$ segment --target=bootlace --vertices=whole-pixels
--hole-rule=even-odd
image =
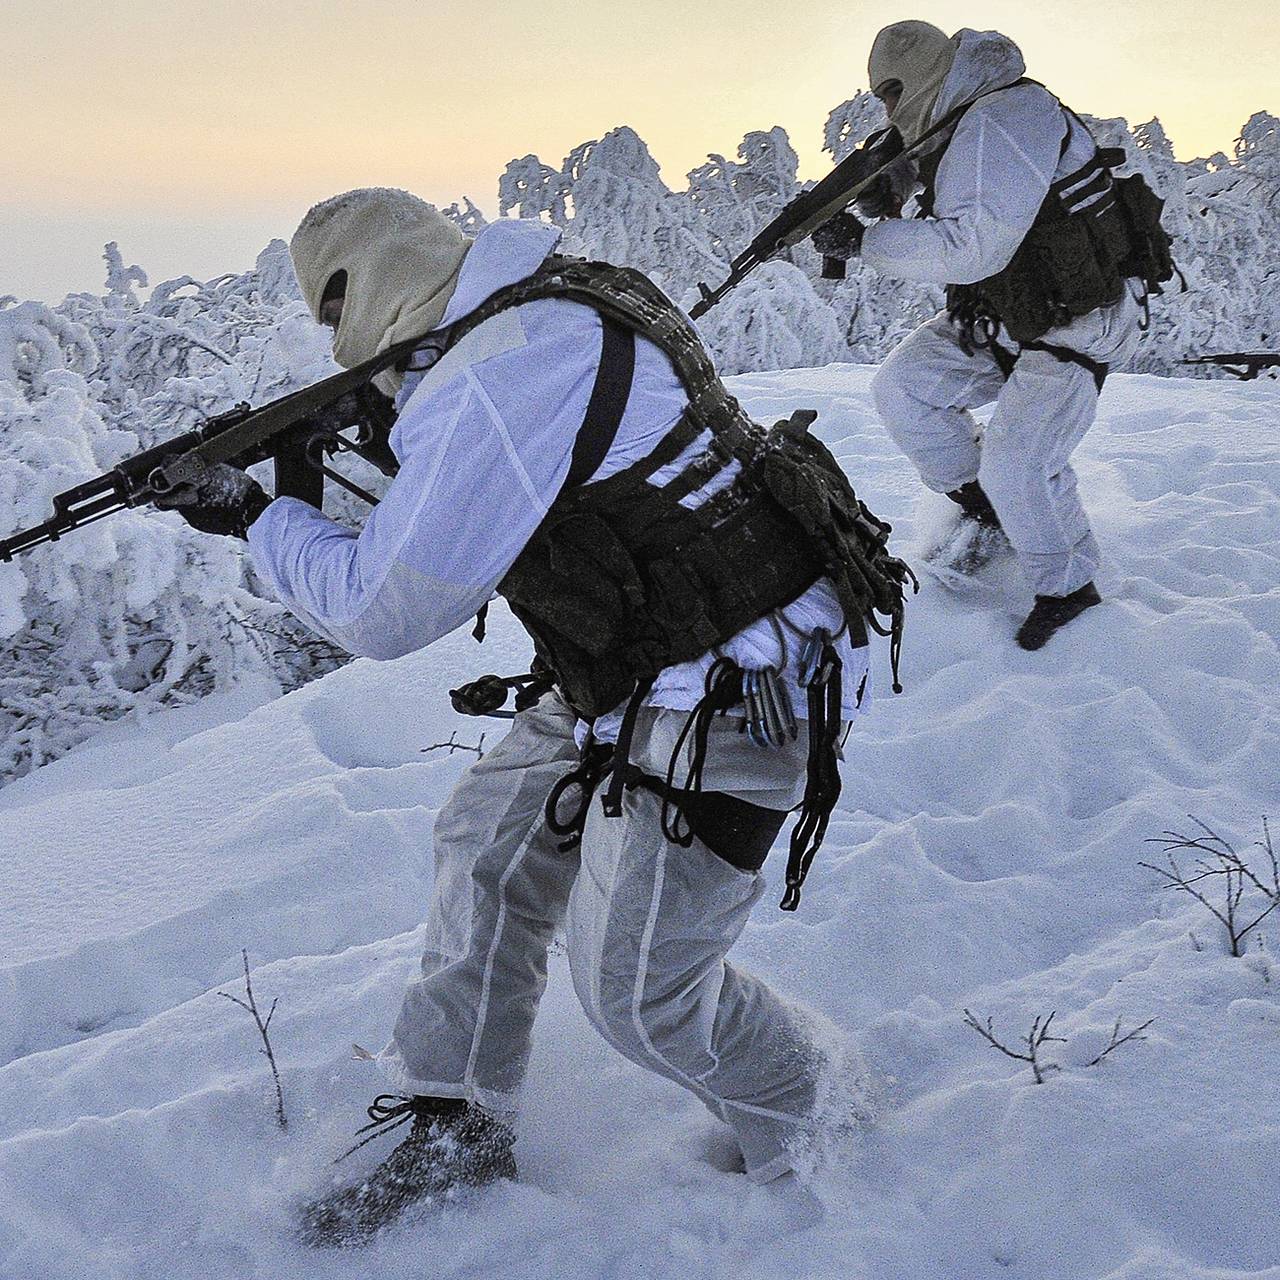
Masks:
[[[337,1158],[334,1163],[338,1163],[377,1138],[419,1117],[435,1117],[446,1113],[446,1108],[440,1106],[440,1102],[451,1102],[456,1100],[440,1100],[391,1094],[378,1095],[366,1110],[371,1122],[356,1130],[356,1136],[368,1134]],[[466,1104],[458,1100],[457,1111],[463,1110]]]

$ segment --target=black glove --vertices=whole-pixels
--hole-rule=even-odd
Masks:
[[[812,241],[815,249],[826,259],[845,261],[857,257],[860,253],[865,227],[856,217],[845,210],[836,214],[812,233]]]
[[[215,463],[195,483],[181,485],[155,499],[155,505],[161,509],[177,511],[190,526],[204,533],[247,538],[247,529],[262,513],[272,500],[257,482],[240,469],[225,463]]]
[[[870,220],[900,216],[901,209],[915,182],[915,167],[911,159],[903,159],[891,164],[903,151],[902,139],[896,128],[891,127],[872,135],[863,146],[874,158],[874,167],[891,166],[888,172],[881,173],[855,200],[855,207],[864,218]]]
[[[889,174],[882,174],[856,198],[855,205],[861,215],[870,220],[900,216],[902,198]]]

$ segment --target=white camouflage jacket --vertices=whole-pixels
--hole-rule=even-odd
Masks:
[[[472,330],[422,376],[409,375],[398,399],[400,412],[389,440],[402,468],[358,535],[297,499],[276,499],[248,531],[255,565],[283,602],[304,620],[353,654],[388,660],[421,648],[465,623],[486,603],[537,527],[563,484],[597,371],[603,329],[597,312],[585,305],[559,299],[533,302],[509,310]],[[499,290],[530,275],[559,242],[558,230],[533,221],[503,220],[483,229],[465,259],[457,289],[440,323],[443,331]],[[593,480],[603,479],[649,453],[680,418],[688,400],[667,356],[646,339],[637,338],[634,382],[618,435]],[[653,705],[686,710],[698,702],[712,655],[661,672],[648,701]],[[838,629],[841,612],[830,585],[821,580],[785,611],[797,630]],[[762,620],[723,646],[727,655],[749,667],[780,663],[777,629]],[[840,644],[845,665],[845,716],[854,715],[869,651],[853,651],[846,637]],[[787,669],[796,712],[803,716],[805,702],[794,680],[799,644],[792,636],[788,644]],[[616,713],[596,721],[596,736],[608,740],[616,730]]]
[[[1051,92],[1035,83],[1013,86],[1026,70],[1018,47],[999,32],[961,31],[959,49],[931,116],[934,123],[962,103],[977,100],[958,122],[949,142],[942,136],[946,152],[936,178],[936,199],[932,216],[921,219],[887,219],[867,228],[861,254],[869,265],[887,276],[930,283],[969,284],[988,278],[1007,266],[1035,219],[1053,181],[1083,167],[1092,157],[1096,145],[1085,127],[1067,113]]]

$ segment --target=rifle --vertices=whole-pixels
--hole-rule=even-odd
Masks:
[[[696,321],[725,296],[751,271],[789,246],[795,245],[846,207],[888,171],[895,161],[917,155],[925,144],[956,123],[973,102],[960,103],[906,147],[894,126],[874,133],[815,186],[793,198],[731,263],[729,277],[713,290],[703,282],[698,285],[701,297],[688,314]],[[824,276],[832,278],[827,274],[834,262],[824,261]]]
[[[1233,353],[1206,355],[1182,360],[1182,364],[1213,364],[1226,368],[1228,373],[1242,380],[1251,380],[1257,378],[1263,369],[1280,367],[1280,353],[1253,352],[1255,353]]]
[[[376,497],[325,464],[337,453],[353,452],[392,477],[399,467],[387,440],[394,415],[390,400],[372,385],[373,377],[410,355],[422,342],[421,337],[400,342],[370,360],[254,409],[245,402],[214,416],[195,429],[129,457],[108,472],[55,496],[50,520],[0,540],[0,562],[10,562],[14,556],[126,508],[137,508],[180,486],[197,483],[208,468],[219,462],[244,467],[274,459],[276,496],[293,496],[321,507],[325,477],[372,504]],[[341,434],[355,427],[354,436]]]
[[[748,273],[784,249],[796,244],[844,209],[886,172],[897,159],[916,156],[925,144],[953,126],[976,101],[976,97],[960,103],[905,147],[897,129],[892,126],[871,135],[861,146],[839,163],[826,177],[788,203],[731,264],[729,277],[713,290],[703,282],[698,285],[701,297],[689,313],[691,319],[697,320],[732,290]],[[823,265],[823,278],[843,278],[843,262],[827,259]],[[1040,83],[1023,77],[1014,84]]]
[[[883,175],[893,160],[904,154],[900,133],[890,127],[874,134],[813,187],[792,199],[751,242],[747,249],[732,260],[728,278],[714,289],[701,282],[698,286],[701,297],[689,313],[691,319],[697,320],[732,290],[751,271],[783,250],[799,242],[849,204],[877,178]],[[824,261],[824,275],[832,268]]]

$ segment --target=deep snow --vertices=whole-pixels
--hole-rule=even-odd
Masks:
[[[444,690],[481,670],[517,670],[525,647],[505,616],[479,651],[464,629],[428,652],[380,665],[361,661],[274,703],[258,688],[122,727],[0,793],[0,1276],[5,1280],[242,1280],[246,1277],[847,1277],[851,1280],[1158,1280],[1280,1277],[1280,911],[1244,960],[1232,959],[1203,908],[1158,889],[1143,841],[1198,815],[1246,847],[1280,808],[1280,386],[1117,377],[1106,388],[1099,423],[1078,454],[1081,486],[1109,560],[1101,584],[1108,599],[1034,656],[1015,649],[1011,633],[1030,600],[1007,567],[994,571],[988,599],[953,597],[929,580],[910,609],[902,696],[888,693],[885,652],[878,652],[876,703],[848,742],[844,797],[796,917],[764,900],[735,955],[849,1030],[881,1077],[880,1120],[802,1187],[757,1188],[723,1170],[726,1137],[692,1097],[616,1056],[578,1012],[561,955],[554,956],[517,1149],[523,1180],[386,1236],[357,1256],[302,1253],[290,1239],[291,1205],[322,1182],[381,1082],[350,1046],[381,1047],[416,955],[415,928],[429,890],[431,819],[470,756],[422,749],[503,729],[452,715]],[[762,420],[815,406],[821,430],[909,559],[940,515],[873,418],[866,367],[840,366],[737,378],[735,388]],[[291,1122],[287,1135],[274,1129],[271,1081],[250,1020],[216,994],[237,989],[241,946],[249,948],[258,996],[281,1001],[272,1030]],[[1047,1046],[1060,1070],[1040,1086],[961,1023],[967,1005],[1012,1040],[1051,1009],[1066,1043]],[[1119,1017],[1127,1028],[1154,1017],[1148,1037],[1089,1067]]]

